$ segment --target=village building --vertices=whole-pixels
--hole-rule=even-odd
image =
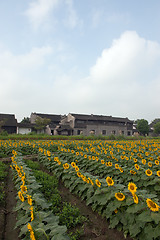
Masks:
[[[9,134],[17,133],[17,119],[16,119],[14,114],[2,114],[1,112],[0,117],[0,122],[1,130],[3,130],[7,132]]]
[[[10,134],[11,133],[24,134],[28,134],[34,131],[38,133],[43,133],[51,135],[64,135],[68,136],[73,135],[82,135],[86,136],[93,135],[101,135],[105,136],[114,135],[119,136],[117,135],[131,136],[136,133],[136,129],[134,129],[133,122],[127,118],[114,117],[110,116],[98,115],[90,114],[92,115],[84,114],[80,114],[70,113],[67,115],[47,114],[32,112],[29,119],[29,122],[25,123],[24,122],[18,123],[14,115],[8,114],[0,114],[0,120],[4,119],[3,120],[3,125],[1,128],[5,130]],[[37,117],[48,119],[51,121],[42,129],[37,130],[36,121]]]
[[[35,129],[34,128],[34,124],[28,123],[17,123],[17,134],[28,134],[34,131]]]
[[[63,117],[61,120],[60,124],[56,127],[57,134],[62,135],[79,135],[83,134],[84,136],[93,135],[102,135],[106,136],[111,135],[117,135],[132,136],[133,126],[133,121],[132,121],[127,118],[114,117],[110,116],[99,115],[95,115],[91,114],[92,115],[79,114],[69,113],[68,115]]]
[[[56,129],[55,131],[57,124],[58,126],[60,122],[62,117],[61,115],[51,114],[45,114],[39,113],[33,112],[35,113],[31,113],[30,119],[30,123],[33,124],[35,124],[35,122],[38,116],[39,117],[44,119],[45,118],[50,120],[50,122],[46,127],[45,129],[41,130],[37,130],[37,133],[45,133],[50,135],[54,135],[57,134]]]

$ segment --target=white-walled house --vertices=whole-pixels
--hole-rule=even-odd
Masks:
[[[29,123],[18,123],[17,126],[17,134],[27,134],[32,132],[34,127],[33,124]]]

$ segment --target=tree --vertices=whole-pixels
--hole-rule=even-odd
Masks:
[[[141,119],[137,120],[137,128],[139,132],[143,135],[145,135],[149,133],[149,128],[148,121],[144,119]]]
[[[35,128],[38,130],[45,130],[46,126],[51,122],[51,120],[46,118],[42,118],[38,116],[35,121],[35,125],[36,123]]]
[[[24,123],[30,123],[30,121],[29,117],[24,117],[21,122],[22,123],[26,124]]]
[[[157,118],[155,119],[151,122],[152,127],[153,126],[158,122],[160,122],[160,118]]]
[[[158,122],[154,124],[154,133],[159,134],[160,134],[160,121],[158,121]]]

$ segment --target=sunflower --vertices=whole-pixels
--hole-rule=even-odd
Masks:
[[[58,162],[57,161],[60,159],[58,157],[54,157],[54,161]]]
[[[95,156],[92,156],[92,160],[95,160]]]
[[[130,170],[131,175],[132,174],[136,174],[136,172],[132,170]]]
[[[123,193],[119,192],[114,194],[116,195],[115,196],[117,200],[122,201],[125,199],[125,195]]]
[[[149,169],[148,168],[145,172],[147,176],[151,176],[152,175],[152,171]]]
[[[99,180],[97,179],[96,178],[95,182],[98,187],[101,187],[101,184]]]
[[[51,152],[49,151],[47,151],[47,155],[50,157],[51,156]]]
[[[138,204],[138,196],[135,194],[133,194],[133,198],[135,203]]]
[[[106,181],[108,185],[109,186],[113,186],[114,184],[114,182],[112,178],[111,177],[107,177],[106,180]]]
[[[79,172],[77,172],[77,176],[80,177],[81,177],[81,173]]]
[[[21,191],[18,192],[19,199],[23,202],[24,202],[24,197]]]
[[[140,168],[138,164],[135,164],[136,171],[137,170],[141,169]]]
[[[150,209],[152,211],[159,211],[159,207],[160,208],[155,202],[150,199],[147,199],[146,201],[147,205]]]
[[[22,184],[20,188],[21,188],[22,193],[25,194],[27,191],[27,187],[26,186]]]
[[[134,162],[137,162],[137,160],[138,159],[134,158]]]
[[[104,164],[106,162],[103,160],[101,160],[101,164]]]
[[[70,164],[67,163],[63,164],[63,168],[66,169],[70,168],[69,167],[69,165]]]
[[[157,173],[158,177],[160,177],[160,170],[158,170]]]
[[[118,169],[119,169],[119,165],[117,164],[115,164],[115,168]]]
[[[77,157],[79,154],[79,152],[76,152]]]
[[[28,203],[31,207],[32,204],[32,199],[30,195],[27,195]]]
[[[33,206],[29,209],[31,210],[30,214],[31,212],[31,221],[35,220],[34,219],[33,210]]]
[[[93,181],[89,178],[88,179],[92,185],[94,185]]]
[[[71,165],[74,169],[76,166],[75,162],[72,162]]]
[[[119,169],[122,174],[123,170],[120,166],[119,168]]]
[[[87,155],[85,153],[84,158],[87,158]]]
[[[79,171],[79,167],[77,165],[75,168],[76,173],[77,172]]]
[[[112,162],[108,162],[108,166],[112,167],[110,166],[112,166]]]
[[[124,158],[124,156],[121,156],[122,161]]]
[[[129,182],[128,187],[128,189],[133,195],[136,191],[137,187],[133,182]]]
[[[148,166],[151,167],[152,167],[152,163],[150,162],[148,162]]]
[[[108,162],[107,162],[105,164],[108,168]]]
[[[157,160],[155,160],[155,164],[158,165],[159,165],[159,161]]]
[[[34,232],[31,225],[30,226],[29,222],[27,226],[30,233],[30,239],[32,240],[36,240],[34,234]]]
[[[142,164],[146,165],[144,164],[146,164],[146,160],[144,159],[142,159]]]
[[[96,155],[96,161],[100,160],[99,159]]]

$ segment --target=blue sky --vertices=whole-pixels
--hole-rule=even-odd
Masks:
[[[7,0],[5,1],[0,1],[0,77],[1,84],[0,91],[0,113],[14,113],[19,122],[25,117],[29,117],[32,112],[37,112],[55,114],[81,113],[109,115],[120,117],[127,117],[132,120],[144,118],[150,122],[156,118],[159,118],[160,99],[159,95],[160,87],[160,0],[143,0],[139,1],[117,0],[30,0],[26,1],[18,0],[15,1]]]

